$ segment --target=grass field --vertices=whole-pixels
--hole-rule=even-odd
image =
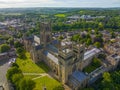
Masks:
[[[44,73],[49,71],[50,70],[48,66],[47,66],[42,62],[38,63],[40,64],[35,64],[30,58],[30,54],[28,53],[26,53],[26,56],[27,58],[23,60],[24,59],[17,58],[16,62],[19,66],[19,68],[23,71],[21,72],[34,73]]]
[[[36,64],[30,59],[30,54],[28,53],[26,53],[26,59],[23,59],[17,58],[16,63],[18,64],[20,69],[21,69],[23,73],[40,73],[40,74],[49,72],[50,71],[49,67],[44,64],[43,62]],[[42,90],[44,83],[46,85],[47,89],[48,90],[64,90],[62,87],[61,83],[54,79],[54,78],[46,76],[40,77],[42,75],[24,75],[25,78],[28,78],[34,80],[34,81],[36,84],[36,86],[34,90]],[[36,78],[39,77],[41,78]]]
[[[63,18],[67,16],[64,14],[56,14],[55,17],[62,17]]]
[[[44,77],[34,80],[36,84],[36,86],[34,90],[42,90],[45,85],[47,89],[48,90],[65,90],[61,87],[63,86],[56,80],[47,76],[44,76]]]
[[[26,78],[32,79],[40,76],[41,75],[24,75],[25,79]]]

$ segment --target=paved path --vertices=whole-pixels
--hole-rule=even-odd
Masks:
[[[10,60],[1,60],[0,63],[0,84],[3,85],[4,85],[5,90],[10,90],[8,88],[6,76],[7,71],[9,67],[8,61]]]
[[[38,76],[36,75],[40,76],[38,75],[43,76],[48,76],[50,74],[44,73],[23,73],[23,75],[35,75]]]
[[[33,76],[31,75],[36,75],[36,77],[31,80],[35,80],[45,76],[47,76],[51,78],[54,78],[49,75],[51,74],[52,76],[52,73],[50,72],[48,73],[23,73],[23,75],[28,75]],[[71,88],[66,85],[64,85],[62,86],[66,89],[64,90],[71,90],[73,89],[69,89]]]
[[[31,79],[34,80],[35,80],[45,76],[44,74],[43,76],[38,76],[38,77]]]
[[[30,75],[31,76],[35,75],[38,76],[32,79],[33,80],[35,80],[45,76],[47,76],[51,78],[51,76],[49,74],[45,73],[23,73],[23,75]]]

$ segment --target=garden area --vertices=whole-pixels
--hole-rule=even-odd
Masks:
[[[60,83],[56,80],[47,76],[44,76],[44,77],[34,80],[36,84],[35,89],[33,90],[42,90],[44,86],[45,86],[47,90],[64,90],[61,84],[62,83]]]
[[[93,71],[99,67],[101,66],[101,62],[100,59],[96,58],[93,58],[93,60],[90,65],[84,68],[83,71],[89,73]]]
[[[17,62],[13,64],[9,70],[8,69],[7,76],[8,80],[9,80],[14,84],[16,89],[19,88],[18,90],[42,90],[44,85],[45,87],[46,85],[47,90],[64,90],[64,88],[63,88],[61,83],[50,76],[48,73],[50,70],[50,69],[45,63],[41,62],[37,64],[36,64],[32,61],[30,57],[30,53],[26,52],[25,55],[26,58],[23,59],[18,57],[16,61]],[[26,88],[23,87],[26,86]]]
[[[47,73],[51,70],[49,68],[45,63],[41,62],[37,64],[36,64],[31,60],[30,55],[28,52],[24,55],[26,55],[26,59],[23,59],[17,58],[16,62],[19,67],[22,71],[24,73],[31,73],[42,74]],[[62,87],[61,83],[54,79],[54,78],[46,76],[36,75],[24,75],[25,78],[33,80],[35,83],[35,89],[33,90],[42,90],[44,83],[46,86],[47,90],[64,90]]]
[[[24,54],[26,54],[26,58],[24,59],[17,58],[16,62],[21,70],[23,71],[21,72],[30,73],[46,73],[50,70],[49,67],[42,62],[41,62],[37,64],[36,64],[31,60],[30,55],[28,52],[26,53]]]

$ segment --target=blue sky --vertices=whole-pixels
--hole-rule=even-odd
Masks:
[[[0,8],[7,8],[22,7],[120,7],[120,0],[0,0]]]

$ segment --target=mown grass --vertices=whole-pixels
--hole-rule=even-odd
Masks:
[[[37,64],[36,64],[30,59],[30,55],[27,51],[26,56],[26,58],[24,59],[17,58],[16,63],[17,63],[19,67],[22,71],[23,73],[27,72],[25,73],[46,73],[50,71],[48,70],[50,70],[48,66],[42,62],[41,62]],[[43,86],[45,85],[47,89],[48,90],[64,90],[61,83],[54,79],[54,78],[46,76],[38,78],[37,77],[41,76],[39,75],[24,75],[25,78],[33,79],[36,78],[38,79],[33,80],[35,83],[36,84],[34,89],[32,90],[43,90]]]
[[[30,55],[27,51],[26,55],[26,59],[23,59],[17,58],[16,62],[21,70],[22,70],[23,74],[24,72],[29,73],[45,73],[49,71],[50,70],[49,67],[42,62],[41,62],[37,64],[36,64],[31,60]]]
[[[63,18],[67,16],[64,14],[56,14],[55,17],[62,17]]]
[[[61,83],[54,79],[47,76],[43,76],[45,77],[42,77],[38,79],[34,80],[36,84],[36,88],[35,86],[34,90],[43,90],[44,85],[47,89],[48,90],[64,90],[62,87]]]
[[[41,75],[24,75],[24,77],[29,79],[33,79],[40,76]]]

